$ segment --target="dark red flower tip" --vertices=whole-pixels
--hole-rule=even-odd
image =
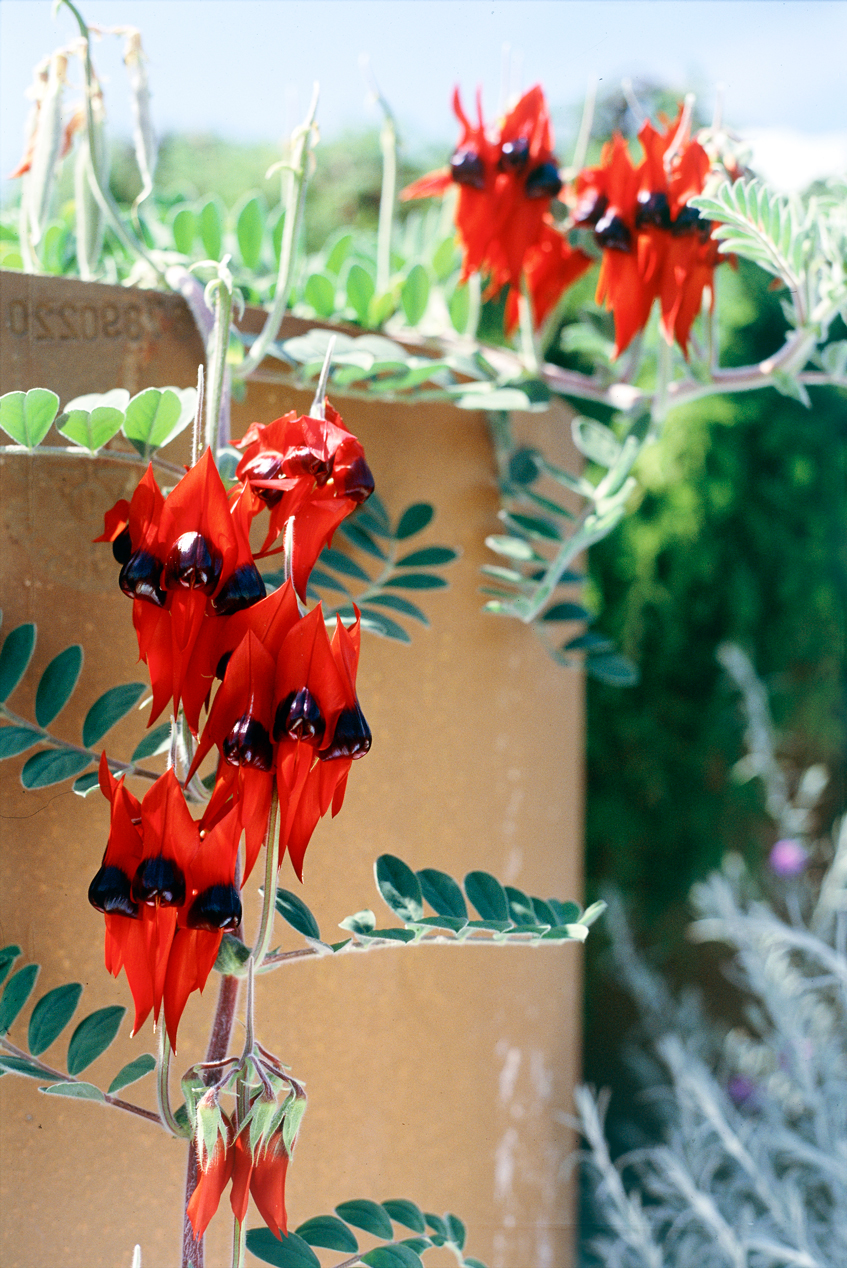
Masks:
[[[186,893],[186,883],[183,871],[174,860],[161,855],[141,859],[132,881],[131,890],[133,902],[170,907],[178,907],[184,905]]]
[[[211,600],[211,606],[217,615],[229,616],[260,601],[266,597],[266,589],[264,581],[255,564],[251,561],[240,566],[225,580],[220,589]]]
[[[184,589],[199,590],[211,596],[216,590],[221,579],[223,567],[222,555],[213,543],[196,530],[191,530],[181,534],[171,546],[165,561],[162,573],[162,585],[165,590]]]
[[[222,741],[221,750],[226,762],[234,766],[245,766],[265,772],[271,771],[273,764],[273,749],[268,730],[257,717],[246,714],[237,720]]]
[[[88,902],[101,913],[118,913],[133,919],[138,917],[139,911],[138,903],[132,899],[130,878],[119,866],[103,864],[91,882],[88,891]]]
[[[450,172],[452,180],[457,184],[480,190],[484,190],[486,181],[484,161],[478,151],[470,148],[460,148],[450,158]]]
[[[342,711],[337,720],[332,741],[325,749],[319,751],[318,756],[323,762],[343,758],[357,759],[363,756],[370,750],[372,742],[371,731],[357,702],[354,707]]]
[[[161,584],[163,564],[155,556],[140,548],[130,555],[123,565],[119,578],[119,586],[123,593],[134,599],[141,599],[151,603],[158,607],[164,607],[168,596]]]
[[[319,745],[326,729],[326,721],[321,711],[319,703],[307,686],[295,691],[290,692],[278,706],[276,711],[273,730],[274,741],[277,742],[284,737],[294,740]]]
[[[242,906],[239,894],[234,884],[214,884],[201,891],[193,900],[188,909],[185,921],[187,928],[217,932],[236,929],[241,922],[242,916]]]

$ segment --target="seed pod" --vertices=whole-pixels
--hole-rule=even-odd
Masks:
[[[87,123],[83,114],[74,168],[74,184],[76,227],[76,254],[81,277],[85,280],[94,279],[103,244],[104,224],[102,211],[93,191],[93,177]],[[108,157],[105,142],[105,116],[102,92],[98,86],[91,99],[94,124],[94,144],[97,168],[101,182],[108,181]]]
[[[124,51],[124,60],[131,88],[131,100],[134,122],[133,137],[136,159],[142,180],[143,188],[134,204],[136,208],[149,196],[153,188],[153,177],[157,156],[157,144],[152,125],[149,86],[146,67],[146,57],[142,48],[140,31],[132,26],[123,30],[127,40]]]
[[[66,80],[67,58],[62,52],[51,55],[44,93],[41,97],[29,175],[27,212],[32,240],[36,245],[41,239],[49,216],[61,153],[62,139],[62,96]]]

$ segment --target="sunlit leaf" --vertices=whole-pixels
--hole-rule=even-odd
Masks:
[[[465,893],[483,920],[509,921],[508,903],[505,891],[499,881],[493,876],[483,871],[473,871],[466,876],[464,882]]]
[[[427,868],[417,872],[423,899],[440,915],[455,918],[467,918],[467,908],[461,889],[453,878],[444,872]]]
[[[417,1233],[424,1233],[426,1226],[422,1211],[415,1203],[405,1199],[390,1199],[383,1201],[382,1206],[392,1220]]]
[[[306,937],[320,939],[320,932],[318,924],[312,912],[297,894],[279,887],[276,892],[276,910],[293,928]]]
[[[0,397],[0,427],[17,443],[30,449],[38,445],[50,429],[59,409],[59,398],[54,392],[41,388],[33,388],[26,392],[14,391]]]
[[[389,854],[383,854],[376,860],[375,867],[376,883],[382,897],[389,907],[405,922],[413,922],[422,918],[424,913],[421,886],[417,876],[401,859]]]
[[[320,1268],[320,1261],[306,1241],[293,1232],[279,1239],[267,1228],[247,1230],[246,1239],[247,1250],[263,1262],[270,1264],[277,1268]]]
[[[167,750],[170,743],[171,733],[170,724],[163,724],[153,730],[148,732],[136,747],[132,754],[131,761],[135,763]]]
[[[104,1094],[98,1087],[86,1082],[60,1082],[39,1089],[46,1094],[71,1098],[104,1102]]]
[[[347,1225],[343,1221],[332,1215],[321,1215],[306,1221],[296,1229],[296,1234],[310,1245],[345,1252],[349,1254],[358,1250],[358,1241]]]
[[[335,1207],[336,1214],[348,1224],[381,1238],[389,1239],[394,1235],[390,1219],[381,1205],[368,1199],[362,1199],[344,1202]]]

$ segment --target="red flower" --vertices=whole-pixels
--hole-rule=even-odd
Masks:
[[[270,511],[270,525],[260,554],[275,553],[268,549],[283,531],[288,520],[294,515],[293,580],[296,591],[304,598],[309,575],[321,550],[330,543],[338,524],[373,493],[374,482],[359,440],[344,427],[340,416],[327,401],[325,420],[298,415],[293,411],[267,425],[253,423],[241,441],[234,443],[244,451],[235,475],[248,486],[252,494],[251,514],[255,515],[266,505]]]
[[[223,1115],[226,1137],[219,1134],[213,1152],[204,1159],[198,1148],[198,1160],[201,1169],[198,1183],[188,1203],[187,1212],[196,1239],[202,1236],[216,1211],[227,1183],[232,1180],[230,1203],[235,1218],[243,1225],[249,1200],[252,1194],[263,1220],[277,1238],[287,1234],[287,1218],[285,1206],[285,1186],[289,1157],[283,1143],[281,1130],[276,1131],[264,1145],[260,1145],[254,1157],[244,1136],[250,1132],[247,1128],[233,1139],[234,1125],[228,1115]]]
[[[105,753],[100,762],[100,786],[112,807],[110,833],[102,865],[89,886],[89,902],[106,916],[105,963],[114,977],[124,968],[136,1008],[133,1033],[137,1032],[152,1010],[156,1022],[164,1002],[165,1022],[175,1050],[178,1024],[189,994],[196,989],[202,990],[215,961],[224,930],[240,923],[241,905],[233,881],[240,826],[234,816],[221,823],[201,842],[198,826],[191,817],[172,769],[151,786],[141,803],[110,773]]]
[[[478,124],[473,127],[463,110],[457,88],[454,93],[453,108],[463,130],[449,169],[427,175],[402,191],[401,198],[412,199],[444,192],[453,182],[459,185],[455,224],[464,250],[462,282],[476,271],[489,274],[488,296],[494,296],[508,283],[516,293],[526,272],[535,313],[549,311],[565,289],[592,261],[581,251],[574,252],[553,225],[549,212],[550,200],[558,195],[562,185],[552,148],[553,140],[546,103],[540,86],[533,87],[519,101],[496,129],[485,128],[479,94],[477,98]],[[511,296],[506,325],[508,334],[517,322],[517,298]],[[538,288],[533,289],[533,274]]]
[[[654,299],[660,299],[662,332],[669,344],[675,339],[686,355],[689,330],[702,304],[703,290],[710,289],[718,252],[710,237],[712,225],[687,204],[691,197],[703,191],[711,160],[697,140],[686,138],[676,142],[683,111],[662,133],[646,121],[639,133],[645,156],[638,168],[633,167],[625,141],[618,134],[603,150],[600,167],[581,171],[576,182],[575,223],[593,228],[597,244],[603,248],[603,257],[596,298],[614,313],[616,357],[646,325]]]
[[[264,584],[256,568],[249,545],[248,505],[238,497],[231,506],[209,450],[164,499],[150,467],[140,482],[129,505],[125,531],[120,529],[124,511],[120,503],[106,515],[106,529],[100,540],[112,540],[114,549],[119,542],[125,557],[119,580],[122,591],[134,599],[133,612],[141,659],[148,663],[153,690],[152,723],[172,699],[175,707],[182,701],[189,724],[196,733],[199,725],[199,713],[213,681],[214,667],[200,661],[194,651],[205,620],[227,616],[264,598]]]

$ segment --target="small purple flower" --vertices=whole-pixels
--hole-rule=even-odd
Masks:
[[[808,860],[808,853],[799,841],[792,839],[782,839],[773,846],[769,855],[769,865],[774,874],[780,877],[789,878],[797,876],[805,870]]]
[[[757,1104],[758,1099],[757,1095],[758,1089],[756,1083],[745,1075],[735,1074],[728,1079],[726,1087],[727,1092],[734,1105],[738,1108],[754,1108]]]

